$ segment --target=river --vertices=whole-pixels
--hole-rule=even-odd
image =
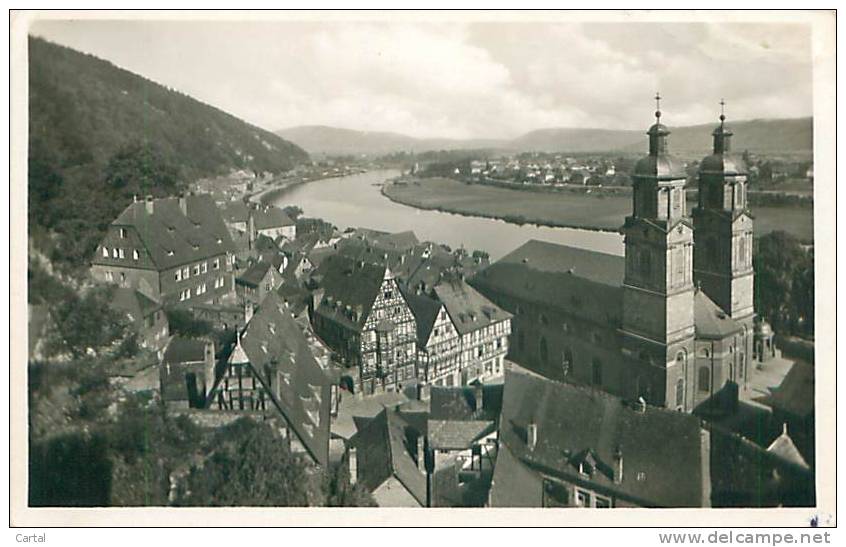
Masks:
[[[305,216],[321,218],[343,230],[348,227],[363,227],[390,232],[413,230],[420,240],[447,244],[455,249],[462,245],[469,250],[481,249],[488,252],[494,261],[531,239],[553,242],[619,255],[623,255],[623,239],[618,233],[512,224],[500,220],[466,216],[430,210],[422,210],[390,201],[381,194],[380,186],[385,180],[400,175],[397,170],[378,170],[349,176],[317,180],[297,185],[275,196],[272,202],[278,206],[296,205],[303,209]]]

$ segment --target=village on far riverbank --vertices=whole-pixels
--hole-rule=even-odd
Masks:
[[[445,177],[431,177],[403,176],[385,184],[382,190],[383,195],[392,201],[417,208],[474,216],[499,219],[511,223],[617,232],[631,208],[630,187],[590,188],[576,192],[553,189],[514,189],[497,185],[467,182]],[[784,230],[808,245],[813,242],[813,205],[754,205],[754,194],[750,193],[751,210],[755,218],[755,236],[759,237],[773,231]],[[696,198],[688,192],[689,207]]]

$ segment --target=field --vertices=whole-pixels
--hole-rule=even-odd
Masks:
[[[620,228],[626,215],[631,212],[631,198],[627,196],[598,196],[570,193],[532,192],[465,183],[446,178],[429,178],[410,181],[406,184],[393,184],[385,186],[383,193],[391,200],[418,208],[438,210],[467,215],[502,219],[510,222],[614,231]],[[813,241],[813,216],[811,207],[768,207],[752,207],[755,220],[755,235],[760,236],[775,230],[784,230],[809,243]]]

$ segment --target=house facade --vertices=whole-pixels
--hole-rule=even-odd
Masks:
[[[384,391],[399,391],[403,385],[416,380],[416,349],[417,337],[414,317],[396,279],[388,266],[340,260],[328,272],[322,283],[323,296],[313,315],[314,330],[348,367],[355,368],[357,372],[356,389],[366,395]]]
[[[91,274],[96,280],[135,289],[164,304],[187,305],[198,302],[217,302],[233,292],[232,260],[234,248],[230,235],[213,200],[208,195],[192,195],[176,198],[148,199],[133,202],[111,223],[92,260]]]

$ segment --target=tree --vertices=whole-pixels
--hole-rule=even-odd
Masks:
[[[223,441],[201,467],[192,468],[186,479],[186,486],[178,502],[181,506],[307,506],[322,495],[319,491],[315,492],[313,478],[309,475],[308,466],[302,457],[291,452],[286,441],[270,425],[243,419],[235,431],[230,430],[231,438]]]
[[[303,209],[298,206],[294,205],[290,205],[283,208],[283,211],[292,219],[296,221],[303,213]]]
[[[754,257],[755,279],[755,306],[759,313],[771,322],[775,330],[788,334],[813,335],[814,287],[814,251],[806,251],[795,237],[782,231],[775,231],[758,239]]]
[[[64,299],[55,303],[51,310],[57,327],[55,336],[48,340],[48,346],[54,354],[67,350],[76,360],[91,352],[98,354],[131,334],[129,323],[126,317],[112,308],[110,304],[114,290],[112,286],[99,285],[92,288],[81,295],[70,294]]]
[[[153,195],[158,196],[166,196],[174,193],[180,188],[180,175],[178,167],[166,160],[160,149],[149,143],[134,141],[120,148],[110,159],[104,170],[104,177],[108,187],[116,191],[118,195],[125,197]]]

